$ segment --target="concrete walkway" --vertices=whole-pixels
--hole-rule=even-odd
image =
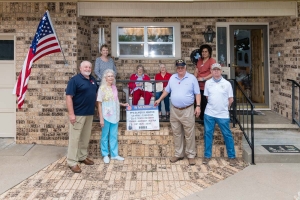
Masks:
[[[15,144],[14,140],[10,138],[0,138],[0,157],[1,161],[0,168],[0,194],[20,183],[50,164],[56,161],[62,157],[66,155],[67,147],[47,146],[43,145],[25,144]]]
[[[300,164],[284,163],[264,163],[262,164],[252,165],[248,167],[236,174],[200,192],[195,193],[183,199],[184,200],[293,200],[294,196],[298,196],[298,192],[300,192]]]

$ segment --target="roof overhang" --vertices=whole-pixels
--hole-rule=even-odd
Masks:
[[[298,13],[297,6],[297,1],[289,0],[283,0],[263,1],[259,0],[245,1],[230,0],[232,1],[219,0],[209,1],[199,0],[175,1],[159,0],[159,2],[154,1],[138,0],[138,2],[133,2],[136,0],[128,1],[95,1],[93,2],[78,2],[78,16],[98,16],[121,17],[256,17],[291,16],[297,17]]]

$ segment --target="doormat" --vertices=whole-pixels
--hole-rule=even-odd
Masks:
[[[262,145],[263,147],[271,153],[300,153],[300,150],[296,147],[293,145]]]
[[[237,115],[251,115],[251,110],[237,110]],[[253,113],[255,115],[266,115],[264,113],[258,110],[254,110]]]

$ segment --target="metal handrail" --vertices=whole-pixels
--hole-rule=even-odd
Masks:
[[[255,164],[255,160],[254,155],[255,155],[254,148],[254,110],[255,106],[254,105],[250,99],[246,94],[242,88],[235,79],[230,79],[229,81],[231,82],[233,89],[234,95],[234,100],[231,107],[231,116],[233,124],[233,127],[235,127],[235,124],[238,124],[241,131],[242,131],[245,138],[248,144],[251,149],[251,154],[252,152],[251,159],[252,160],[251,164]],[[242,94],[242,98],[241,100],[239,99],[238,101],[236,93],[237,89]],[[250,111],[250,138],[249,135],[249,121],[248,117],[249,111]],[[246,104],[246,108],[245,110],[245,106]],[[250,106],[250,110],[249,109],[248,109]]]
[[[300,84],[296,82],[297,81],[290,79],[288,79],[286,80],[292,82],[292,124],[296,124],[295,123],[300,127],[300,98],[299,100],[300,96]],[[298,121],[295,116],[296,112],[295,103],[295,96],[296,98],[295,92],[295,88],[298,87]]]

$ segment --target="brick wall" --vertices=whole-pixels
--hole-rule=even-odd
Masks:
[[[33,65],[25,101],[23,109],[16,112],[17,133],[16,135],[18,143],[34,143],[45,144],[66,145],[68,138],[68,130],[65,100],[65,90],[67,82],[76,72],[77,52],[76,48],[77,40],[77,26],[76,17],[77,7],[76,3],[38,3],[28,2],[18,3],[0,2],[0,33],[12,33],[16,35],[16,77],[18,76],[40,20],[45,11],[45,7],[48,7],[52,21],[64,52],[65,57],[68,62],[67,66],[64,65],[64,58],[62,53],[51,54],[39,60]]]
[[[299,15],[297,18],[293,17],[286,17],[278,18],[270,20],[270,77],[271,99],[271,108],[276,112],[290,119],[292,118],[292,101],[291,97],[292,93],[292,87],[291,82],[288,82],[287,79],[291,79],[296,80],[299,84],[300,80],[300,41],[299,37],[300,31],[300,26]],[[298,93],[296,93],[296,109],[298,112],[299,98]],[[300,9],[300,5],[298,2],[298,14]],[[298,118],[299,114],[297,111],[296,118]]]

